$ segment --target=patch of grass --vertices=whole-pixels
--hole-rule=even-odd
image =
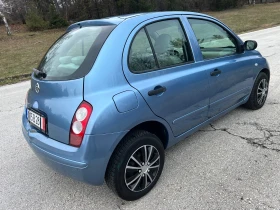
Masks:
[[[25,76],[20,76],[31,72],[33,67],[37,67],[40,61],[48,49],[58,37],[64,33],[65,29],[53,30],[49,30],[38,32],[28,32],[24,26],[16,25],[12,27],[13,36],[7,37],[4,26],[0,26],[0,85],[9,84],[14,83],[29,78]],[[280,3],[273,3],[269,4],[261,4],[253,6],[245,6],[241,8],[217,12],[208,12],[206,13],[219,19],[231,28],[237,33],[242,33],[259,29],[268,28],[280,24]]]
[[[13,31],[13,36],[6,36],[5,29],[2,25],[0,28],[0,85],[14,83],[28,77],[21,77],[18,75],[23,75],[32,72],[32,68],[37,68],[40,61],[48,49],[53,43],[57,38],[63,34],[65,30],[49,30],[38,32],[29,32],[22,27]]]
[[[272,27],[280,24],[280,3],[269,3],[267,4],[258,4],[254,6],[250,6],[246,5],[242,8],[234,9],[218,12],[208,12],[206,13],[220,20],[230,27],[233,31],[239,34],[242,33],[262,29]]]

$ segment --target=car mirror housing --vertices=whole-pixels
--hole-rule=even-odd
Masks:
[[[244,49],[248,51],[251,51],[256,49],[258,45],[258,43],[256,41],[252,40],[247,40],[249,41],[245,41],[244,45]]]

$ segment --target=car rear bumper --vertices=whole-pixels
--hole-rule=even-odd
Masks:
[[[24,113],[22,117],[22,131],[25,138],[29,145],[37,156],[47,165],[56,171],[62,174],[83,182],[95,185],[99,185],[103,184],[106,170],[108,162],[115,147],[126,132],[122,132],[102,135],[85,135],[82,144],[80,148],[73,147],[52,139],[38,132],[35,128],[31,127]]]

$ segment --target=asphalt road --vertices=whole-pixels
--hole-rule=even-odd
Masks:
[[[251,111],[243,108],[239,108],[197,133],[166,151],[166,164],[161,178],[155,188],[146,197],[134,202],[126,202],[121,200],[110,191],[105,184],[98,187],[85,184],[75,181],[56,173],[41,163],[33,153],[25,141],[21,133],[21,116],[26,92],[29,86],[29,81],[13,85],[0,87],[0,162],[0,210],[23,209],[148,209],[220,209],[224,210],[231,209],[254,209],[258,210],[267,209],[280,209],[280,68],[280,27],[273,28],[242,35],[243,40],[252,39],[257,40],[259,44],[258,48],[269,61],[271,69],[271,75],[270,90],[266,105],[260,111]]]

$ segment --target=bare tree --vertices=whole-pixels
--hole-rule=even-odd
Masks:
[[[11,31],[6,18],[4,14],[4,12],[2,12],[5,8],[2,2],[0,0],[0,19],[1,17],[5,25],[7,33],[7,35],[11,35]]]
[[[255,5],[256,1],[254,0],[248,0],[248,4],[250,5],[251,4]]]
[[[59,13],[60,13],[60,9],[59,4],[57,0],[53,0],[54,5],[56,9],[56,12]]]
[[[5,5],[5,12],[9,11],[9,16],[14,20],[21,20],[22,23],[26,25],[25,16],[27,13],[28,7],[28,3],[30,6],[31,1],[29,0],[0,0],[1,1],[3,2],[3,5]]]

